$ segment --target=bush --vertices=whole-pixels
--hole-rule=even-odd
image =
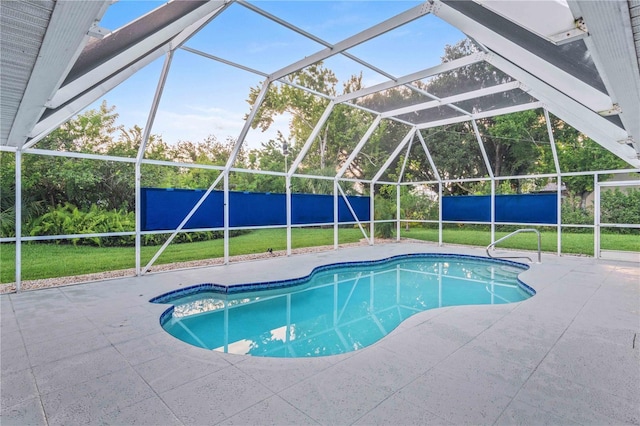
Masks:
[[[81,234],[118,232],[131,232],[135,230],[135,217],[133,212],[127,212],[123,210],[104,210],[95,205],[90,206],[89,211],[83,211],[69,203],[65,203],[49,210],[48,212],[34,220],[31,224],[25,226],[27,233],[34,236]],[[70,239],[73,244],[101,246],[115,246],[132,245],[134,241],[134,236],[115,236],[111,237],[98,237],[78,238]],[[55,242],[62,243],[62,239]]]
[[[376,195],[375,202],[375,220],[384,220],[395,219],[396,214],[395,207],[395,203],[390,200]],[[395,222],[383,222],[381,223],[376,223],[374,228],[375,230],[375,236],[379,238],[392,238],[395,225]]]
[[[624,191],[617,188],[615,190],[601,191],[601,223],[638,224],[640,224],[640,189],[630,188]],[[627,228],[607,229],[607,231],[623,234],[629,234],[634,230]]]
[[[593,208],[585,208],[581,207],[581,197],[569,196],[562,200],[561,223],[563,224],[592,225],[594,222]],[[564,227],[562,231],[569,233],[589,233],[594,232],[589,228],[584,228]]]
[[[66,203],[51,209],[25,227],[25,232],[32,236],[61,235],[124,232],[135,232],[135,217],[134,212],[128,212],[124,210],[106,210],[94,205],[87,211],[82,211],[72,204]],[[134,246],[136,237],[132,235],[120,236],[74,238],[70,240],[74,245],[88,245],[101,247],[120,246]],[[172,242],[179,243],[202,241],[223,238],[223,231],[180,232]],[[168,237],[167,234],[147,234],[142,237],[142,245],[158,245],[164,243]],[[230,238],[239,235],[249,232],[244,230],[230,230]],[[55,244],[63,244],[67,240],[55,240]]]

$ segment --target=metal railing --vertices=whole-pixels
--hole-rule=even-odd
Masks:
[[[541,263],[541,235],[539,231],[535,229],[527,228],[529,229],[519,229],[493,242],[486,247],[486,252],[489,258],[525,258],[532,262],[534,261],[530,257],[526,256],[492,256],[490,253],[490,249],[493,248],[495,249],[495,245],[517,234],[525,232],[533,232],[537,234],[537,239],[538,249],[537,247],[538,255],[538,259],[537,263]]]

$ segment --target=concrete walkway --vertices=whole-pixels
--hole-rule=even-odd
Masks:
[[[400,243],[343,249],[336,251],[105,281],[1,296],[1,425],[73,425],[86,424],[151,425],[266,424],[388,424],[392,425],[465,424],[640,424],[640,268],[637,264],[572,257],[543,256],[543,264],[534,266],[520,277],[539,293],[525,302],[506,305],[450,307],[432,310],[413,316],[377,344],[349,354],[311,359],[273,359],[224,354],[193,347],[174,339],[159,327],[159,316],[168,306],[148,303],[149,298],[177,288],[204,282],[235,283],[294,277],[308,274],[314,266],[342,261],[381,258],[403,253],[441,252],[483,255],[481,250],[456,247],[439,248],[429,244]]]

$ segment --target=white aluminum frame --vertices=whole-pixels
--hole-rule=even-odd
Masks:
[[[229,174],[233,172],[266,174],[285,177],[287,225],[237,227],[232,229],[287,228],[287,256],[292,252],[291,229],[295,227],[334,224],[334,250],[339,247],[338,201],[341,195],[355,220],[347,224],[357,224],[369,245],[374,245],[375,223],[396,222],[397,241],[401,233],[401,207],[401,185],[438,184],[439,219],[412,222],[439,223],[438,245],[443,245],[443,223],[471,223],[442,220],[443,185],[456,182],[491,182],[491,240],[495,239],[495,223],[496,182],[507,179],[554,177],[557,182],[557,255],[562,254],[561,235],[563,227],[582,227],[594,229],[594,256],[599,257],[600,226],[640,228],[640,225],[600,223],[600,188],[604,186],[623,186],[636,184],[598,182],[598,175],[640,172],[640,168],[633,169],[579,172],[561,172],[548,111],[593,136],[604,147],[639,168],[640,162],[634,150],[626,144],[628,133],[598,114],[603,108],[615,110],[610,97],[581,82],[462,14],[439,0],[429,0],[333,45],[243,0],[236,0],[238,4],[322,45],[323,49],[270,74],[182,45],[233,2],[213,1],[197,9],[65,86],[60,87],[75,58],[81,53],[79,49],[64,51],[69,60],[50,76],[44,76],[42,63],[53,60],[51,55],[40,58],[33,72],[47,80],[36,86],[28,87],[24,97],[31,103],[20,106],[16,124],[8,138],[16,144],[0,146],[0,151],[14,153],[16,164],[16,238],[0,238],[0,243],[16,243],[16,289],[21,290],[22,241],[44,241],[61,239],[135,235],[136,275],[144,275],[178,233],[197,231],[182,229],[222,179],[224,195],[224,227],[201,230],[222,230],[224,234],[224,264],[229,264]],[[177,48],[262,76],[265,80],[224,167],[144,159],[145,152],[174,53]],[[131,163],[135,165],[136,226],[134,232],[121,232],[28,237],[22,235],[22,162],[24,154],[56,156]],[[166,55],[137,156],[132,158],[83,153],[48,151],[34,148],[35,144],[61,123],[161,55]],[[328,100],[329,104],[296,158],[286,172],[250,170],[233,167],[255,115],[273,82],[286,84]],[[347,50],[432,12],[475,38],[485,46],[483,51],[397,78],[348,52]],[[543,107],[556,173],[518,176],[494,176],[476,121],[483,118]],[[140,170],[142,164],[202,168],[221,172],[176,229],[169,231],[141,231]],[[373,114],[374,120],[342,166],[333,177],[297,174],[297,170],[337,104],[344,104]],[[420,130],[470,120],[487,170],[488,177],[445,179],[440,175]],[[332,97],[287,81],[287,76],[334,55],[342,55],[386,77],[388,81],[350,93]],[[412,82],[482,61],[486,61],[511,76],[515,81],[442,98],[413,86]],[[334,217],[331,223],[299,225],[291,224],[291,181],[293,177],[333,180]],[[406,124],[410,129],[372,179],[355,179],[343,175],[384,119]],[[594,225],[561,224],[561,190],[563,177],[593,175],[596,199]],[[380,113],[352,103],[358,98],[403,85],[433,100]],[[518,88],[539,100],[502,109],[472,113],[457,107],[454,103]],[[341,186],[341,181],[370,185],[370,224],[368,236]],[[402,182],[416,134],[437,180],[424,182]],[[396,189],[396,219],[375,220],[375,185],[394,185]],[[397,118],[401,115],[438,106],[446,106],[461,112],[461,116],[417,125]],[[167,240],[143,269],[140,263],[141,235],[170,233]],[[31,123],[37,114],[32,103],[46,95],[49,99],[42,105],[52,108],[65,106],[37,123]],[[380,181],[382,176],[406,147],[399,177],[396,182]],[[104,14],[106,1],[83,7],[86,17]],[[88,39],[86,32],[59,32],[51,36]],[[52,19],[64,19],[57,7]],[[534,64],[536,69],[531,71],[522,67],[525,63]],[[32,139],[21,144],[22,132]],[[599,67],[611,68],[597,57]],[[84,42],[69,42],[79,47]],[[533,224],[533,226],[554,226],[547,224]]]

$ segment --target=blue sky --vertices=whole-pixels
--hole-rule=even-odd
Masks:
[[[219,140],[237,137],[244,123],[243,117],[251,110],[247,101],[250,87],[259,86],[263,77],[179,50],[175,55],[152,132],[161,135],[166,142],[175,143],[179,140],[199,141],[212,134]],[[321,50],[322,46],[267,19],[238,4],[233,4],[185,45],[267,73],[273,72],[297,60]],[[330,43],[335,43],[421,3],[417,1],[253,1],[257,6]],[[461,32],[430,15],[353,48],[349,52],[395,76],[400,76],[438,64],[445,45],[455,43],[465,37]],[[116,105],[120,124],[144,126],[164,59],[160,58],[103,97],[111,105]],[[164,3],[156,1],[121,0],[109,8],[99,25],[114,30]],[[362,71],[366,87],[386,80],[386,77],[367,69],[339,54],[325,61],[325,67],[332,69],[341,82]],[[275,137],[276,129],[287,133],[288,116],[281,116],[268,131],[251,130],[245,142],[250,147],[259,147],[260,143]]]

